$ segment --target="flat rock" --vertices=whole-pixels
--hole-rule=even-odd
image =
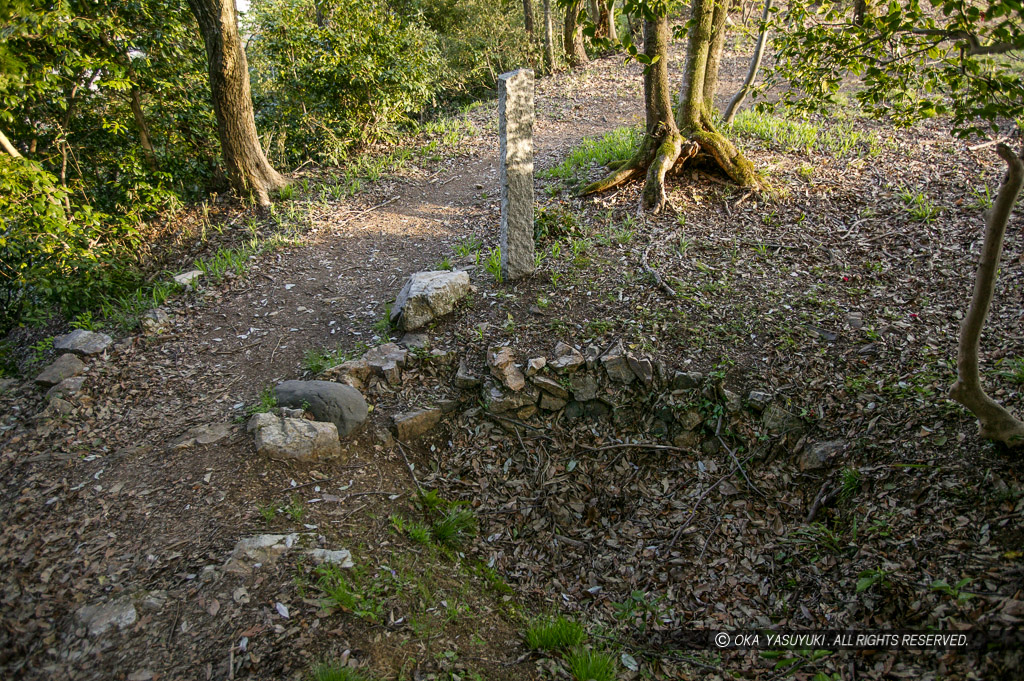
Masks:
[[[55,337],[53,343],[54,350],[64,352],[70,352],[82,356],[89,356],[99,354],[108,348],[112,342],[112,338],[107,334],[89,331],[82,329],[76,329],[70,333]]]
[[[205,273],[201,270],[196,269],[173,276],[173,280],[178,284],[182,286],[190,287],[196,279],[202,277]]]
[[[686,431],[691,431],[699,427],[703,421],[703,416],[696,410],[689,410],[676,417],[681,428]]]
[[[752,390],[748,395],[747,400],[749,405],[755,410],[759,412],[763,412],[771,402],[772,398],[771,394],[764,391],[756,390]]]
[[[548,362],[548,366],[558,373],[572,373],[576,371],[585,364],[585,359],[582,354],[575,348],[563,342],[559,342],[556,346],[555,351],[555,357],[552,361]]]
[[[279,534],[271,534],[257,535],[243,538],[238,541],[223,568],[225,572],[236,574],[248,574],[258,564],[263,565],[273,563],[292,548],[298,541],[299,535],[295,533],[285,535]]]
[[[169,449],[188,449],[198,444],[203,445],[213,444],[227,437],[233,432],[234,426],[229,423],[216,423],[194,426],[168,444]]]
[[[546,393],[559,398],[566,401],[570,396],[570,392],[557,381],[547,377],[536,376],[531,379],[534,384]]]
[[[803,430],[803,421],[798,417],[776,404],[771,404],[764,412],[762,418],[762,424],[769,430],[781,434],[796,433]]]
[[[289,380],[275,386],[275,394],[278,405],[293,408],[302,408],[311,413],[318,422],[330,422],[335,426],[337,434],[343,437],[350,434],[366,421],[368,414],[368,407],[365,399],[361,393],[350,385],[321,380],[307,381]]]
[[[514,355],[510,348],[504,346],[502,347],[490,348],[487,352],[487,363],[491,374],[511,390],[518,392],[525,387],[525,378],[522,372],[516,367]]]
[[[466,271],[440,271],[415,272],[409,279],[397,297],[391,309],[391,321],[405,331],[414,331],[424,327],[435,319],[451,312],[459,300],[470,292],[470,278]]]
[[[735,414],[742,410],[742,398],[736,393],[727,389],[722,389],[722,396],[725,403],[726,411],[731,414]]]
[[[305,555],[309,556],[315,564],[322,564],[326,563],[335,565],[340,568],[347,569],[354,567],[351,553],[348,549],[332,550],[318,548],[306,550]]]
[[[396,387],[401,384],[401,368],[405,367],[409,352],[404,348],[394,343],[386,343],[375,347],[366,352],[362,358],[372,373],[382,377],[391,385]]]
[[[75,395],[80,392],[86,379],[83,375],[65,379],[48,390],[46,394],[46,399],[61,398],[65,398]]]
[[[69,353],[63,354],[45,369],[36,377],[35,382],[41,386],[48,387],[54,386],[66,379],[74,377],[79,375],[85,371],[86,365],[73,354]]]
[[[256,449],[258,454],[278,459],[293,459],[303,461],[312,461],[340,457],[341,451],[337,427],[332,423],[282,417],[267,413],[255,414],[250,421],[247,429],[255,434]]]
[[[539,407],[542,409],[549,411],[558,411],[562,409],[568,404],[566,399],[557,397],[542,391],[540,396]]]
[[[798,466],[801,471],[815,470],[828,467],[839,454],[846,449],[847,442],[840,440],[817,443],[805,447],[798,460]]]
[[[132,625],[137,621],[137,612],[129,596],[123,596],[111,601],[86,605],[78,609],[76,615],[81,622],[86,625],[91,636],[98,636],[115,627],[120,630]]]
[[[329,368],[323,372],[322,377],[331,379],[336,382],[340,382],[350,386],[357,390],[363,390],[366,384],[373,371],[365,359],[360,358],[347,361]]]
[[[485,385],[483,389],[483,397],[489,411],[499,414],[520,410],[529,407],[535,407],[541,391],[531,384],[527,384],[522,391],[507,394],[497,386],[491,385]]]
[[[407,333],[399,340],[398,344],[410,350],[426,348],[430,345],[429,336],[425,333]]]
[[[620,342],[601,357],[600,362],[608,377],[611,381],[628,385],[636,379],[636,375],[630,367],[629,360],[624,351]]]
[[[398,439],[407,441],[420,437],[434,428],[440,421],[444,413],[441,408],[433,408],[394,415],[393,419]]]

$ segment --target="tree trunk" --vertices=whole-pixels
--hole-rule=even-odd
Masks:
[[[587,9],[587,17],[589,21],[597,26],[599,21],[599,11],[598,4],[599,0],[588,0]]]
[[[564,47],[568,64],[572,67],[577,67],[587,63],[588,59],[584,47],[580,17],[584,4],[584,0],[572,0],[566,9],[563,33]]]
[[[141,106],[140,94],[140,90],[138,86],[133,84],[130,91],[130,104],[134,120],[139,133],[140,141],[148,167],[155,172],[157,165],[155,151],[151,141],[149,128]]]
[[[525,30],[530,36],[532,39],[534,32],[534,23],[533,0],[523,0]]]
[[[871,4],[870,0],[854,0],[854,23],[858,26],[863,26],[868,16],[872,16],[874,12],[874,9]]]
[[[754,54],[751,60],[747,75],[742,86],[729,102],[724,115],[724,121],[726,125],[731,125],[738,109],[744,101],[752,86],[760,67],[768,34],[768,17],[774,0],[765,0],[761,20],[760,30]]]
[[[9,140],[4,133],[0,130],[0,147],[13,158],[22,158],[22,156]]]
[[[981,437],[1015,447],[1024,446],[1024,424],[986,394],[980,384],[979,365],[979,351],[980,337],[993,297],[1006,226],[1024,179],[1024,164],[1019,156],[1004,144],[998,144],[997,153],[1008,165],[1007,175],[987,216],[986,230],[972,298],[968,312],[961,326],[958,353],[958,378],[950,390],[950,397],[970,410],[979,419],[979,433]]]
[[[598,32],[601,36],[605,37],[614,43],[618,41],[615,16],[615,0],[600,0],[600,9],[599,28]]]
[[[548,73],[553,73],[555,69],[555,58],[554,43],[553,26],[551,8],[551,0],[544,0],[543,4],[544,24],[544,48],[545,60],[548,69]]]
[[[692,7],[691,27],[688,36],[688,46],[676,122],[681,134],[699,144],[702,151],[709,155],[733,181],[742,186],[761,187],[762,183],[751,164],[735,147],[729,140],[716,130],[712,118],[713,94],[717,87],[717,68],[724,42],[714,43],[715,0],[693,0]],[[717,18],[724,24],[724,12]],[[712,97],[706,97],[706,93],[712,93]],[[717,48],[718,54],[712,54]]]
[[[583,195],[607,190],[646,173],[646,178],[642,198],[642,209],[656,212],[660,211],[667,202],[664,184],[665,175],[680,158],[681,154],[686,158],[696,153],[697,145],[691,145],[683,152],[684,141],[680,134],[672,113],[667,64],[667,48],[670,36],[667,17],[664,12],[653,19],[644,21],[644,54],[656,62],[644,68],[644,90],[646,117],[645,135],[640,147],[631,159],[616,169],[607,177],[584,188]]]
[[[723,53],[726,34],[726,23],[731,0],[715,0],[712,22],[712,32],[705,78],[703,98],[710,110],[715,107],[715,103],[721,59]]]
[[[268,162],[260,145],[255,125],[247,62],[238,31],[235,0],[187,0],[199,25],[207,52],[212,103],[215,111],[220,142],[230,184],[239,195],[255,199],[262,205],[270,205],[270,192],[285,185],[286,181]]]

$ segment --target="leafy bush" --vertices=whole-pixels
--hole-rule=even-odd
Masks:
[[[103,222],[107,216],[93,211],[90,206],[73,203],[71,192],[59,185],[55,177],[33,162],[0,155],[0,332],[6,332],[32,307],[57,306],[69,317],[98,303],[105,293],[133,285],[136,277],[131,269],[119,265],[123,255],[122,243],[131,241],[134,232],[122,225],[114,235]]]
[[[326,0],[320,4],[309,0],[269,0],[255,4],[247,19],[248,29],[253,35],[249,51],[254,99],[261,129],[268,130],[267,151],[279,162],[296,163],[311,155],[323,162],[338,163],[352,146],[375,141],[394,129],[395,124],[423,107],[435,93],[441,62],[434,34],[416,19],[393,13],[382,0]]]

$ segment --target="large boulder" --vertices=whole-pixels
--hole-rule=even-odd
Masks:
[[[360,426],[368,417],[368,408],[365,399],[361,393],[350,385],[318,380],[308,381],[291,380],[280,383],[274,390],[278,406],[304,409],[310,412],[317,421],[329,422],[335,424],[339,436],[347,436]]]
[[[413,331],[422,328],[435,319],[452,311],[459,300],[470,292],[470,281],[468,273],[461,271],[441,271],[419,272],[411,276],[397,297],[391,309],[391,321],[405,331]]]
[[[248,431],[254,432],[257,453],[276,459],[293,459],[301,461],[313,461],[339,457],[341,450],[337,429],[333,423],[312,421],[301,419],[276,416],[268,413],[260,413],[253,416],[248,425]]]
[[[101,353],[112,343],[112,338],[106,334],[79,329],[75,329],[71,333],[55,337],[53,343],[54,350],[68,352],[83,356],[89,356]]]

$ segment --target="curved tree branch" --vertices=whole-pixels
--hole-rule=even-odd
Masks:
[[[992,301],[1006,226],[1017,197],[1024,182],[1024,161],[1005,144],[998,144],[997,153],[1007,164],[1007,175],[987,216],[987,224],[971,304],[961,327],[958,352],[958,378],[950,390],[950,397],[970,410],[979,419],[979,433],[984,438],[1003,443],[1010,447],[1024,446],[1024,424],[986,394],[980,384],[979,365],[979,352],[980,336]]]
[[[738,109],[742,104],[750,90],[760,67],[769,30],[768,17],[774,0],[765,0],[761,20],[760,32],[746,77],[743,84],[729,102],[724,115],[724,125],[731,125]]]

